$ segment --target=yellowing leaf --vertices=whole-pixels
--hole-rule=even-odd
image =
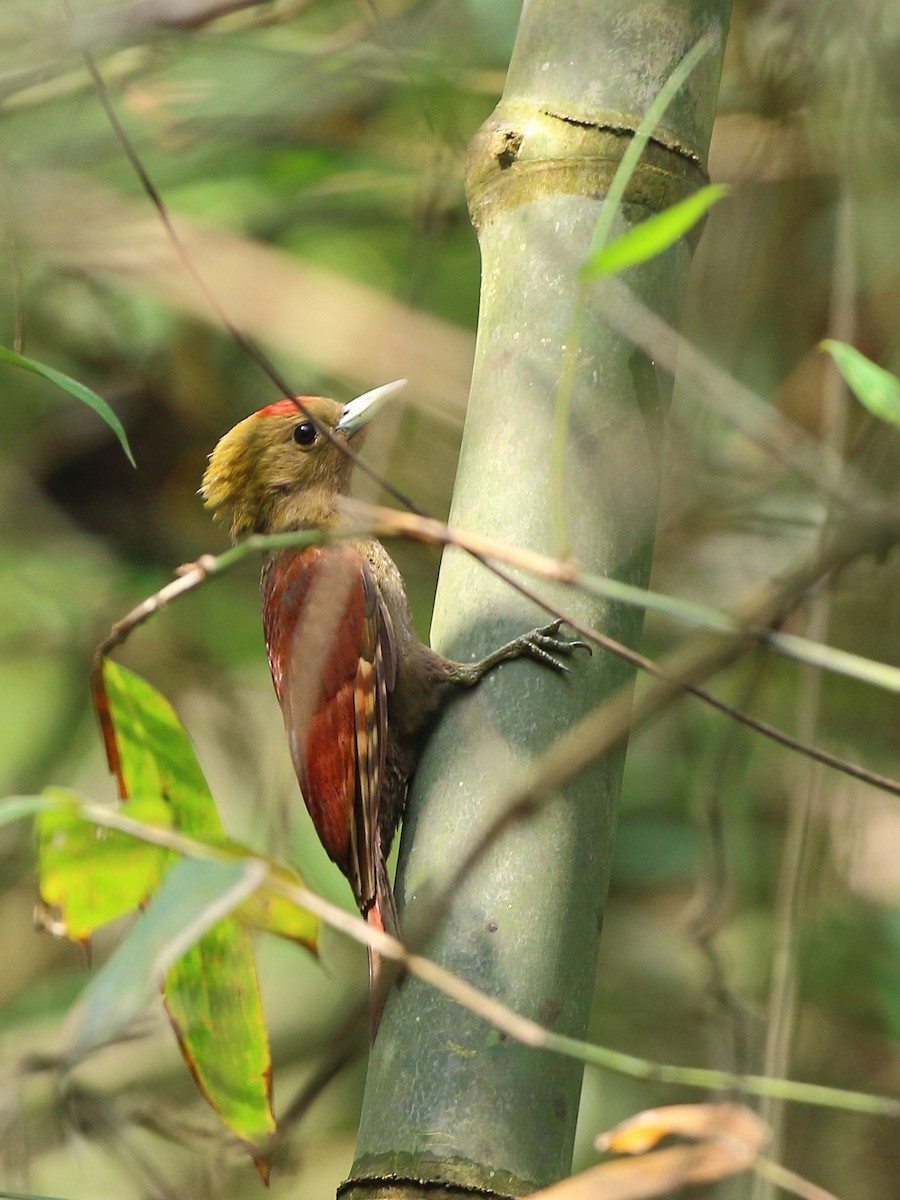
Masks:
[[[169,702],[141,677],[106,658],[93,679],[94,700],[111,769],[118,781],[120,796],[155,795],[165,799],[171,811],[173,828],[243,858],[248,849],[228,839],[187,732]],[[319,919],[289,901],[263,888],[242,907],[238,916],[251,926],[294,940],[316,953],[321,924]],[[303,882],[297,873],[274,865],[272,869],[290,882]]]
[[[39,887],[43,908],[37,916],[52,932],[83,943],[103,925],[137,909],[157,887],[168,862],[169,851],[139,838],[90,823],[82,814],[78,797],[61,789],[48,789],[47,796],[59,800],[61,807],[40,812],[36,822],[39,859]],[[153,827],[171,827],[171,809],[160,798],[138,796],[126,802],[119,811],[124,815]]]
[[[166,1007],[181,1048],[200,1089],[228,1127],[249,1147],[262,1171],[264,1166],[261,1155],[276,1126],[271,1105],[271,1056],[250,931],[233,918],[218,923],[169,970],[164,990]]]
[[[163,986],[167,1010],[184,1056],[201,1091],[229,1129],[249,1147],[261,1171],[265,1171],[262,1154],[275,1125],[271,1104],[271,1057],[250,932],[231,915],[259,885],[266,866],[257,860],[184,859],[174,863],[144,913],[139,914],[125,939],[85,991],[70,1021],[68,1056],[71,1063],[122,1035]]]
[[[179,923],[204,922],[215,909],[215,900],[201,902],[219,873],[257,871],[256,884],[228,909],[229,915],[210,924],[167,967],[164,985],[165,1004],[183,1054],[203,1094],[228,1127],[249,1147],[265,1177],[264,1148],[274,1129],[271,1101],[271,1062],[268,1035],[260,997],[250,925],[296,940],[315,952],[320,926],[318,919],[265,887],[265,864],[244,847],[228,839],[191,742],[172,706],[145,680],[108,659],[93,674],[93,692],[110,768],[117,778],[120,797],[154,796],[170,810],[173,828],[219,850],[215,861],[184,860],[171,869],[146,915],[128,937],[142,966],[132,968],[133,985],[102,989],[91,998],[92,1027],[102,1027],[104,1003],[113,1006],[118,1021],[144,999],[148,976],[147,955],[152,952],[158,965],[161,941]],[[300,877],[286,869],[268,864],[269,870],[295,883]]]
[[[321,930],[321,920],[291,900],[273,891],[264,884],[236,910],[236,917],[249,926],[302,944],[314,954],[318,954],[318,941]],[[302,879],[297,872],[285,867],[270,863],[270,872],[289,883],[302,883]]]

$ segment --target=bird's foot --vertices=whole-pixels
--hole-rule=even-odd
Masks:
[[[557,671],[568,672],[569,668],[560,658],[573,655],[577,649],[585,649],[590,656],[592,650],[589,643],[560,635],[560,630],[563,622],[559,619],[520,635],[474,664],[453,664],[449,679],[455,684],[466,687],[475,685],[488,673],[501,663],[523,657],[529,657]]]
[[[589,656],[593,654],[590,644],[584,641],[563,636],[560,632],[563,621],[558,619],[546,625],[536,628],[514,639],[495,653],[503,656],[499,661],[520,657],[530,657],[553,669],[567,673],[570,669],[559,657],[569,657],[579,649],[584,649]]]

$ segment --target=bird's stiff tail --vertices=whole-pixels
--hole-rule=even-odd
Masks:
[[[379,853],[376,857],[376,890],[373,902],[364,915],[369,925],[396,938],[400,937],[399,920],[394,897],[383,855]],[[374,948],[368,947],[370,998],[370,1044],[374,1043],[387,997],[381,970],[381,957]]]

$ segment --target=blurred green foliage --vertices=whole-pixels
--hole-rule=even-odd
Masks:
[[[199,272],[248,325],[300,393],[346,396],[399,374],[410,374],[409,406],[386,417],[366,447],[370,462],[436,516],[449,505],[478,294],[478,258],[462,195],[465,144],[498,98],[519,5],[456,0],[282,0],[191,29],[158,28],[152,4],[78,2],[75,34],[66,32],[56,0],[30,0],[0,10],[0,172],[4,262],[0,341],[74,377],[107,398],[125,425],[139,468],[132,471],[110,431],[86,408],[49,396],[42,380],[4,370],[0,411],[0,771],[3,794],[65,783],[101,800],[114,796],[88,703],[90,653],[112,622],[202,552],[225,547],[195,496],[208,451],[226,428],[276,394],[160,248],[165,241],[102,111],[75,47],[91,47],[142,160],[175,214],[229,235],[228,244],[191,242]],[[622,809],[617,870],[604,936],[592,1037],[666,1061],[759,1070],[773,953],[785,917],[777,894],[790,806],[815,786],[797,899],[800,1000],[789,1074],[889,1094],[899,1088],[900,830],[898,801],[806,764],[687,699],[633,742]],[[896,495],[899,438],[835,388],[822,337],[845,339],[894,373],[900,366],[900,239],[897,228],[898,5],[743,1],[736,10],[711,161],[711,178],[731,185],[731,201],[712,210],[695,262],[684,331],[716,360],[811,433],[828,438],[838,412],[841,445],[880,496]],[[257,1195],[254,1169],[205,1112],[158,1012],[129,1039],[88,1060],[61,1084],[51,1069],[62,1021],[88,976],[80,952],[31,931],[36,851],[27,828],[0,829],[0,1187],[83,1198]],[[141,629],[121,656],[171,698],[191,733],[231,837],[291,856],[312,886],[351,907],[348,890],[319,847],[297,796],[259,631],[255,565],[197,590]],[[654,587],[725,606],[814,542],[821,500],[684,392],[674,403]],[[756,653],[715,683],[716,692],[773,723],[898,777],[896,699],[844,680],[825,679],[819,699],[805,669]],[[328,1042],[365,986],[362,955],[326,932],[321,967],[290,946],[262,939],[259,952],[281,1111],[328,1057]],[[795,1110],[787,1126],[786,1161],[838,1194],[868,1200],[890,1195],[900,1172],[898,1141],[890,1122]],[[364,1068],[356,1057],[288,1130],[273,1175],[272,1195],[326,1200],[349,1165]],[[831,582],[826,641],[885,661],[898,661],[897,555],[859,563]],[[586,1162],[593,1133],[637,1109],[690,1094],[588,1073],[578,1162]],[[396,545],[424,636],[437,564],[433,551]],[[696,938],[697,892],[715,900],[713,965]],[[659,654],[679,634],[656,619],[648,623],[644,650]],[[114,939],[98,937],[93,956],[103,962]],[[290,312],[292,344],[277,322]],[[789,626],[808,633],[805,610]],[[715,966],[726,994],[709,986]]]

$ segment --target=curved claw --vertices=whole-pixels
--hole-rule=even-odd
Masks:
[[[479,662],[465,664],[442,659],[446,681],[460,687],[471,687],[477,685],[484,676],[502,663],[527,656],[557,671],[568,673],[570,668],[556,656],[570,656],[578,649],[585,649],[590,655],[593,649],[585,642],[558,636],[563,622],[560,618],[547,625],[518,636],[510,642],[491,653]]]
[[[535,659],[557,670],[569,673],[569,668],[554,655],[570,655],[580,648],[592,655],[592,647],[584,641],[559,636],[559,631],[563,623],[562,619],[557,619],[547,625],[535,629],[524,635],[523,642],[527,653]]]
[[[555,649],[559,652],[565,653],[552,645],[546,648],[546,643],[551,639],[541,639],[540,643],[530,635],[526,635],[526,639],[523,647],[528,656],[556,670],[568,673],[570,668],[554,656],[550,651]]]
[[[562,619],[557,619],[547,625],[535,629],[525,636],[546,649],[565,654],[570,654],[579,649],[584,649],[591,657],[593,652],[591,645],[579,639],[568,638],[559,636],[559,630],[564,623]]]

